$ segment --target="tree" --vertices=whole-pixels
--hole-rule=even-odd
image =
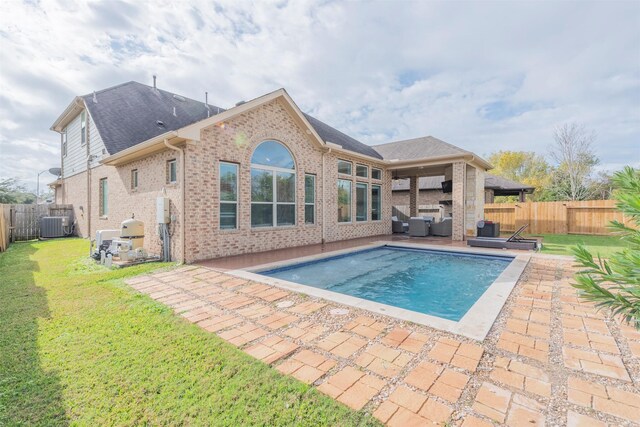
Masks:
[[[551,183],[551,189],[557,200],[585,200],[591,197],[593,189],[590,181],[595,167],[599,161],[593,150],[592,145],[596,138],[595,132],[588,132],[584,126],[576,123],[569,123],[556,128],[554,135],[555,144],[550,151],[550,155],[558,165],[553,175]]]
[[[536,189],[532,196],[532,200],[537,201],[545,198],[544,194],[549,185],[552,169],[544,158],[544,157],[532,152],[512,151],[498,151],[489,156],[488,160],[495,167],[490,173],[518,182],[535,187]]]
[[[626,323],[631,323],[635,328],[640,329],[640,170],[627,167],[623,170],[614,174],[613,181],[616,188],[614,196],[618,201],[616,205],[618,209],[634,223],[636,228],[629,227],[617,221],[611,222],[611,227],[619,232],[622,239],[628,243],[629,247],[612,255],[609,261],[603,260],[598,256],[597,263],[589,251],[581,245],[573,249],[576,260],[584,269],[579,271],[575,277],[577,283],[572,284],[578,291],[578,295],[585,299],[596,303],[597,309],[609,309],[614,316],[621,316]]]
[[[14,204],[23,203],[30,204],[35,201],[35,195],[27,191],[19,182],[16,178],[0,178],[0,203],[5,204]]]

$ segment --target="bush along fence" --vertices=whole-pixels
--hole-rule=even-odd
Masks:
[[[611,233],[611,229],[608,227],[611,221],[616,220],[631,226],[631,220],[617,210],[615,200],[592,200],[588,201],[525,202],[484,204],[485,219],[501,223],[501,232],[513,232],[526,223],[529,227],[526,232],[532,234],[581,234],[606,235]]]
[[[5,251],[10,242],[29,240],[36,239],[40,237],[41,218],[48,216],[67,216],[72,223],[73,219],[73,210],[72,205],[44,204],[20,204],[6,205],[0,205],[0,251]]]

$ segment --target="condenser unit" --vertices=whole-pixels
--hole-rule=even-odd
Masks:
[[[68,235],[69,231],[69,218],[65,216],[56,216],[52,217],[41,217],[41,230],[40,234],[42,238],[49,238],[64,237]]]

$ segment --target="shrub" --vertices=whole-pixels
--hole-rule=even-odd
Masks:
[[[593,256],[584,246],[580,245],[573,249],[576,261],[583,268],[575,274],[576,283],[571,284],[578,289],[578,295],[582,298],[595,303],[598,309],[608,309],[614,317],[619,316],[627,323],[632,324],[636,329],[640,329],[640,170],[625,166],[623,170],[614,174],[613,181],[616,188],[614,195],[617,200],[616,208],[629,218],[636,228],[627,226],[617,221],[612,221],[611,226],[629,246],[621,251],[613,254],[609,260],[601,259],[599,255],[596,262]]]

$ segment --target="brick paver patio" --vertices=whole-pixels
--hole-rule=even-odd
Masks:
[[[171,307],[188,321],[195,323],[283,373],[315,386],[320,391],[352,408],[365,410],[389,426],[452,425],[465,427],[498,425],[527,426],[549,425],[588,426],[615,426],[640,425],[640,333],[595,311],[592,305],[579,300],[568,283],[573,273],[570,259],[535,255],[515,288],[488,336],[482,343],[445,332],[294,293],[276,287],[244,280],[207,267],[187,266],[167,272],[134,278],[128,281],[132,287]]]

